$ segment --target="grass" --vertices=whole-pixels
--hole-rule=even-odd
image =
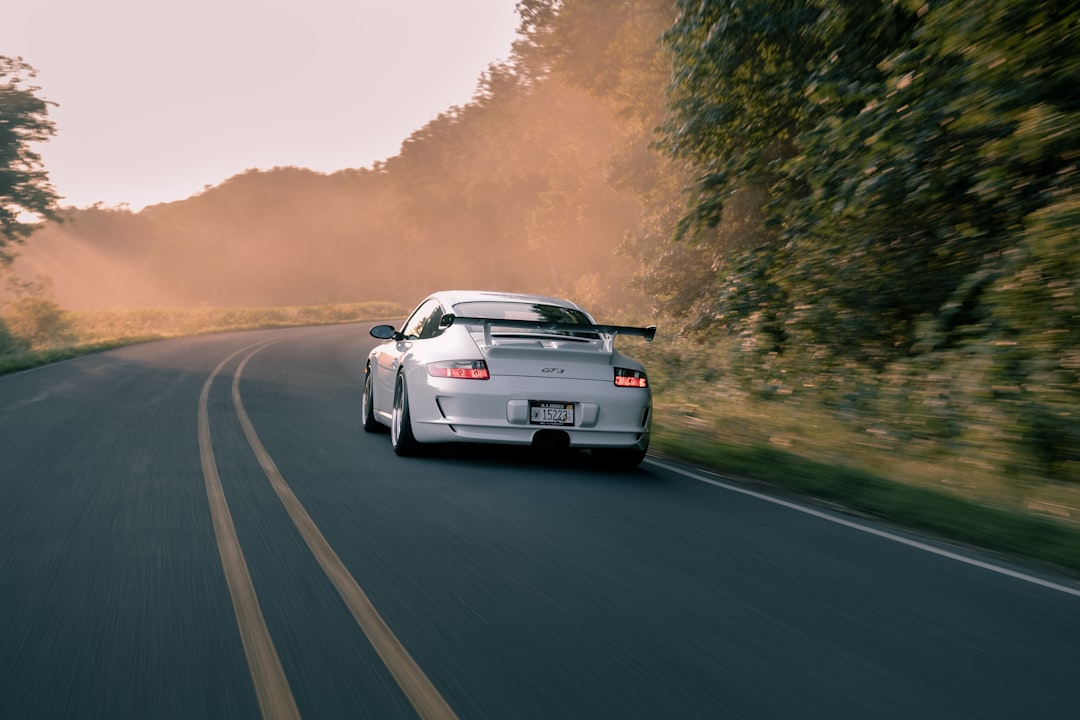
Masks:
[[[1080,573],[1080,525],[1075,519],[1080,502],[1080,489],[1053,484],[1017,485],[976,458],[930,452],[921,447],[908,448],[857,432],[814,408],[775,401],[761,402],[719,393],[697,383],[682,385],[669,382],[655,394],[656,407],[652,447],[655,452],[730,476],[768,483],[953,540],[1046,563]]]
[[[862,469],[819,462],[767,444],[732,445],[702,431],[677,431],[659,424],[654,435],[653,448],[666,455],[728,474],[768,483],[827,500],[913,528],[992,550],[1023,556],[1080,572],[1080,530],[1044,517],[980,504],[977,500],[888,479]]]
[[[398,304],[383,302],[304,306],[211,308],[207,307],[164,309],[102,310],[65,313],[81,343],[94,343],[128,337],[142,338],[149,337],[164,338],[247,329],[256,329],[342,323],[404,316],[408,312]]]
[[[877,432],[856,431],[825,411],[803,404],[755,400],[726,389],[723,368],[714,368],[711,359],[688,362],[676,349],[666,359],[647,351],[640,356],[650,368],[655,402],[653,449],[667,456],[732,475],[766,483],[830,501],[917,529],[992,550],[1022,556],[1080,573],[1080,488],[1055,483],[1015,483],[979,456],[943,452],[931,443],[907,446]],[[295,307],[114,310],[64,313],[69,339],[33,351],[0,355],[1,374],[142,341],[226,331],[339,323],[402,317],[408,310],[392,303],[360,303]],[[640,345],[625,350],[639,355]]]
[[[83,355],[89,354],[127,345],[158,339],[164,336],[153,335],[144,337],[126,337],[109,341],[104,341],[88,343],[73,343],[69,345],[0,355],[0,375],[17,372]]]
[[[31,349],[0,354],[0,375],[126,345],[162,339],[231,331],[331,324],[404,317],[408,311],[397,303],[381,302],[305,306],[214,308],[206,307],[163,309],[122,309],[63,312],[63,318],[66,331],[62,337]]]

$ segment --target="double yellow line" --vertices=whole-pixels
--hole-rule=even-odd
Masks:
[[[257,353],[280,340],[272,340],[248,346],[228,355],[208,377],[201,391],[198,409],[198,431],[201,461],[219,551],[250,671],[263,718],[267,720],[290,720],[300,715],[263,616],[223,491],[211,444],[208,405],[209,392],[215,378],[232,359],[246,352],[233,375],[232,396],[236,413],[245,435],[271,485],[312,553],[337,590],[356,621],[422,720],[456,720],[456,715],[393,633],[328,543],[290,488],[261,442],[244,408],[238,384],[248,361]]]

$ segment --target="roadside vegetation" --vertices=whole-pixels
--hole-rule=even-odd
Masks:
[[[1006,553],[1031,558],[1080,572],[1080,485],[1049,479],[1040,465],[1001,451],[1007,438],[985,437],[990,428],[981,426],[948,438],[910,431],[910,426],[934,422],[925,414],[892,414],[888,400],[878,409],[825,402],[811,394],[787,393],[777,387],[764,392],[740,383],[740,373],[716,345],[658,335],[653,345],[623,343],[624,350],[645,361],[653,387],[655,404],[653,452],[709,469],[738,481],[768,483],[948,539]],[[993,404],[968,408],[973,413],[994,413]],[[874,391],[887,396],[890,391],[884,380]],[[901,384],[890,390],[903,395],[909,389]]]
[[[0,375],[115,347],[154,340],[228,331],[334,324],[398,318],[405,316],[409,311],[393,302],[371,302],[275,307],[128,309],[64,311],[52,301],[40,296],[26,297],[0,305]]]

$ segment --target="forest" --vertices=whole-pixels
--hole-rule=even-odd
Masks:
[[[399,154],[373,166],[327,174],[291,167],[247,171],[184,201],[143,208],[57,208],[19,244],[11,238],[0,250],[19,254],[9,272],[50,278],[55,301],[65,308],[270,305],[381,300],[410,306],[431,290],[460,286],[568,295],[603,316],[655,321],[664,330],[654,359],[658,381],[715,408],[708,420],[717,423],[735,400],[798,415],[809,407],[876,445],[933,459],[954,457],[1015,487],[1076,488],[1080,478],[1080,6],[1048,0],[521,0],[521,29],[511,57],[483,74],[471,103],[446,111],[404,140]]]

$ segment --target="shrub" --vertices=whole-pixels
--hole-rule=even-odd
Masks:
[[[8,279],[8,287],[14,299],[6,303],[0,311],[0,320],[6,327],[6,332],[31,349],[41,349],[69,342],[73,340],[71,324],[61,307],[50,298],[51,282],[46,278],[40,278],[36,281],[23,281],[13,277]]]
[[[0,317],[0,356],[17,353],[27,349],[25,341],[11,333],[3,319]]]

